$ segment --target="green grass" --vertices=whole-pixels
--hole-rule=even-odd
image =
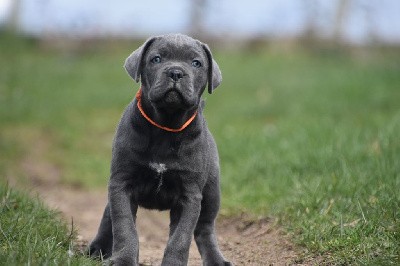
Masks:
[[[220,93],[224,103],[209,110],[209,118],[214,118],[213,114],[219,114],[217,123],[213,124],[220,149],[222,165],[223,205],[228,211],[249,210],[264,215],[274,214],[281,218],[282,224],[292,231],[297,242],[305,246],[314,254],[324,254],[328,263],[349,264],[389,265],[399,263],[400,237],[400,97],[400,65],[398,60],[382,55],[365,61],[342,57],[319,57],[303,55],[265,55],[246,59],[243,54],[232,58],[221,57],[221,62],[228,62],[225,71],[225,84]]]
[[[73,247],[74,234],[68,231],[66,224],[60,220],[57,212],[46,209],[39,200],[30,198],[25,194],[10,188],[2,182],[0,182],[0,265],[96,265],[95,262],[84,256],[79,254]]]
[[[222,178],[222,212],[232,214],[244,211],[259,215],[275,216],[293,236],[294,241],[308,250],[308,255],[322,255],[327,263],[340,264],[395,265],[400,263],[400,137],[400,53],[380,52],[350,57],[348,53],[312,54],[304,52],[273,53],[269,50],[255,53],[214,52],[222,70],[224,81],[213,95],[204,95],[207,101],[206,114],[210,128],[216,138],[220,153]],[[24,42],[9,45],[3,39],[0,57],[0,175],[22,179],[27,175],[20,163],[28,158],[37,164],[50,163],[58,169],[64,182],[85,186],[105,187],[107,183],[112,139],[115,127],[124,108],[133,97],[138,87],[124,72],[122,65],[125,58],[135,46],[116,46],[112,49],[94,50],[84,53],[45,51]]]

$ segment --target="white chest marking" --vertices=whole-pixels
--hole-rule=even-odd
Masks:
[[[151,169],[155,171],[157,174],[158,181],[158,185],[156,191],[157,194],[160,190],[163,183],[163,173],[168,170],[167,169],[165,164],[152,162],[149,165]]]
[[[162,163],[159,163],[151,162],[149,165],[151,169],[155,171],[158,175],[162,175],[165,171],[167,171],[166,165]]]

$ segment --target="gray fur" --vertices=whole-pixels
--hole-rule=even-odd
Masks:
[[[220,199],[219,174],[219,162],[216,144],[207,127],[202,111],[201,96],[207,85],[210,93],[221,83],[221,73],[217,64],[213,59],[208,46],[185,35],[176,34],[153,37],[149,39],[128,57],[125,63],[125,68],[130,76],[137,82],[141,79],[142,87],[142,106],[148,116],[161,125],[172,128],[179,128],[194,112],[198,112],[196,117],[188,127],[179,133],[173,133],[158,128],[149,123],[139,112],[136,99],[128,105],[120,121],[114,140],[112,152],[111,173],[109,185],[109,200],[104,212],[97,235],[90,245],[89,250],[91,256],[103,256],[116,265],[138,265],[139,243],[135,224],[138,206],[151,209],[170,210],[170,229],[169,238],[161,265],[187,265],[189,249],[193,234],[204,265],[232,265],[225,260],[218,247],[214,224],[219,209]]]

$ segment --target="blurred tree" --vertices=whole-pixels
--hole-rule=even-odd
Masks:
[[[305,13],[305,25],[303,33],[301,37],[301,41],[306,45],[311,47],[316,44],[323,42],[319,26],[319,23],[325,18],[321,16],[323,13],[323,8],[322,1],[318,0],[303,0]],[[332,25],[332,32],[330,38],[332,43],[336,45],[341,45],[345,40],[345,31],[347,26],[346,24],[348,19],[352,12],[351,8],[354,7],[352,0],[336,0],[335,4],[330,12],[332,12],[332,16],[333,20]]]
[[[302,35],[302,38],[307,42],[313,42],[317,39],[318,31],[318,26],[317,28],[318,23],[319,5],[318,0],[303,0],[304,4],[305,16],[305,26],[304,31]]]
[[[346,20],[350,12],[351,0],[338,0],[337,3],[334,20],[333,31],[333,41],[337,44],[342,43],[344,38],[344,32]]]
[[[361,5],[361,9],[363,10],[367,27],[368,41],[370,45],[374,45],[378,44],[381,40],[379,36],[379,31],[377,27],[377,22],[375,19],[374,12],[374,8],[373,4],[370,3],[372,2],[363,2]]]
[[[7,27],[10,32],[17,32],[19,28],[20,11],[21,1],[19,0],[12,0],[11,3],[11,10],[9,18]]]
[[[205,33],[203,21],[204,19],[205,10],[207,7],[207,0],[193,0],[191,5],[191,12],[190,19],[189,32],[192,36],[201,38]]]

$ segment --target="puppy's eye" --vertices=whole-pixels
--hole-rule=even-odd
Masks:
[[[203,65],[202,64],[199,60],[193,60],[192,62],[192,66],[198,68],[199,68]]]
[[[160,56],[156,56],[152,58],[151,61],[153,63],[161,63],[161,57]]]

